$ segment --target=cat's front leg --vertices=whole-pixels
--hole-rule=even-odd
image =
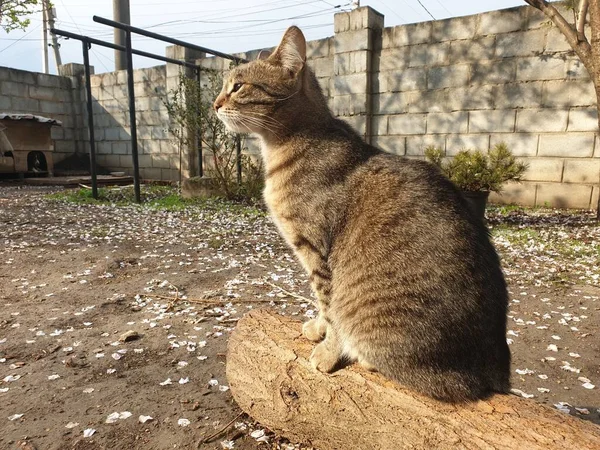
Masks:
[[[320,312],[317,317],[308,321],[303,324],[302,331],[303,335],[308,339],[314,342],[318,342],[324,339],[326,335],[327,327],[327,323],[322,314]]]
[[[312,366],[316,369],[322,372],[329,373],[335,370],[335,369],[342,360],[342,348],[336,333],[329,327],[326,334],[326,338],[314,348],[309,360]]]

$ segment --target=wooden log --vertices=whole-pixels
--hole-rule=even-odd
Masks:
[[[267,310],[256,310],[241,319],[230,337],[227,358],[227,377],[234,399],[244,411],[263,425],[293,441],[313,446],[321,450],[426,449],[518,449],[535,450],[600,449],[600,427],[535,402],[512,395],[496,395],[487,400],[461,405],[447,404],[416,394],[377,374],[368,372],[356,364],[330,375],[315,371],[307,360],[314,346],[301,335],[301,323]]]

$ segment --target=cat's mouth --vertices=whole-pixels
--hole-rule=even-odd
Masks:
[[[222,121],[228,130],[235,133],[246,133],[254,131],[247,125],[241,119],[238,114],[232,113],[226,109],[225,111],[219,110],[217,113],[218,118]]]

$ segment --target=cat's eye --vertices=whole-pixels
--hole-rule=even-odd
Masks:
[[[243,85],[243,83],[238,83],[240,82],[236,83],[235,83],[232,88],[232,92],[238,92],[241,88]]]

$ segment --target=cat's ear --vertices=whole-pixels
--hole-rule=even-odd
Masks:
[[[270,51],[266,50],[261,50],[258,55],[257,60],[264,60],[268,59],[271,55],[272,54]]]
[[[306,60],[306,40],[301,30],[297,26],[293,26],[287,29],[279,45],[275,51],[270,57],[271,60],[275,60],[285,68],[289,70],[295,77],[304,67]]]

